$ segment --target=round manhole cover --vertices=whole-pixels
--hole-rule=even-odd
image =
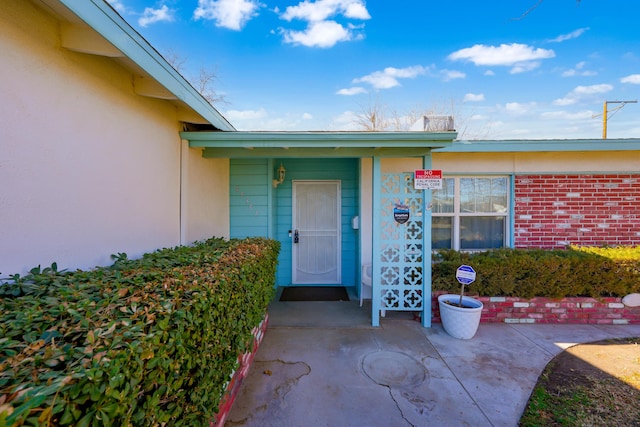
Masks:
[[[368,354],[364,358],[362,364],[363,370],[366,375],[375,382],[381,385],[388,386],[414,386],[423,382],[426,377],[426,368],[413,358],[403,353],[395,352],[381,351]]]

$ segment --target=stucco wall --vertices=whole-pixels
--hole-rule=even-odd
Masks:
[[[433,168],[442,170],[444,174],[504,173],[547,173],[558,172],[562,173],[583,172],[607,172],[624,171],[631,172],[640,170],[640,152],[612,151],[603,151],[594,152],[564,152],[498,153],[433,153]]]
[[[72,52],[60,47],[59,23],[30,2],[22,0],[8,0],[0,8],[0,50],[3,54],[0,78],[0,210],[0,277],[23,272],[36,265],[47,266],[55,261],[60,268],[87,268],[111,263],[110,255],[121,251],[135,258],[146,251],[180,244],[180,128],[175,109],[169,102],[136,95],[133,91],[133,76],[120,65],[108,58]],[[208,237],[199,233],[213,231],[200,226],[186,214],[182,221],[190,240]],[[208,161],[188,152],[186,162],[197,172],[199,163]],[[205,187],[190,192],[189,212],[196,210],[199,191],[210,189]],[[205,165],[210,177],[215,175],[213,161]]]
[[[198,240],[212,236],[229,238],[230,229],[229,222],[230,213],[229,206],[229,159],[202,159],[202,149],[188,149],[188,142],[183,141],[183,154],[182,211],[181,215],[182,229],[182,244],[190,244]]]

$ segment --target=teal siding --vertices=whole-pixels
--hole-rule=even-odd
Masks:
[[[268,198],[270,194],[269,189],[269,161],[265,159],[230,159],[230,238],[267,237],[269,232],[268,222],[270,217],[268,212],[269,208]]]
[[[351,219],[358,214],[358,194],[359,181],[358,159],[285,159],[273,161],[274,166],[282,163],[287,171],[285,182],[274,191],[274,209],[276,214],[275,225],[275,238],[281,242],[281,249],[280,262],[277,274],[277,283],[281,286],[287,286],[291,284],[292,278],[292,239],[287,235],[292,226],[292,180],[341,180],[342,205],[341,209],[342,243],[342,284],[346,286],[354,286],[357,282],[358,264],[358,230],[353,230],[351,226]]]
[[[351,219],[358,214],[359,195],[359,159],[230,159],[230,238],[268,237],[271,229],[273,237],[281,242],[281,249],[276,281],[279,286],[291,286],[292,274],[292,240],[288,234],[292,227],[292,180],[340,180],[342,200],[341,212],[342,238],[342,284],[346,286],[355,286],[358,280],[359,260],[358,244],[359,240],[358,230],[352,230]],[[274,171],[282,163],[286,170],[285,182],[273,190],[271,183]],[[269,215],[269,209],[273,209],[273,215]],[[273,222],[272,228],[269,221]]]

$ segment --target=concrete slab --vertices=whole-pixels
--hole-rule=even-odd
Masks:
[[[640,336],[640,325],[593,326],[585,325],[534,325],[482,324],[472,340],[458,340],[447,335],[438,323],[426,330],[408,313],[388,313],[378,329],[370,326],[370,307],[360,307],[357,301],[344,302],[274,302],[270,309],[270,324],[250,372],[242,387],[227,421],[226,426],[488,426],[513,426],[517,424],[539,375],[550,360],[569,345],[615,337]]]

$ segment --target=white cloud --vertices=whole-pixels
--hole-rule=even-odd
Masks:
[[[398,79],[405,78],[414,78],[420,75],[424,75],[429,69],[419,65],[417,66],[413,66],[402,68],[388,67],[381,71],[376,71],[368,75],[353,80],[353,83],[361,83],[363,82],[368,83],[376,89],[387,89],[401,85]]]
[[[531,110],[532,110],[536,107],[536,103],[524,103],[512,102],[510,103],[506,103],[503,108],[507,113],[514,115],[520,115],[529,114]]]
[[[543,112],[540,116],[541,118],[551,120],[579,120],[592,119],[594,115],[594,112],[590,110],[583,111],[573,112],[561,111]]]
[[[461,79],[466,77],[466,74],[462,72],[454,70],[446,70],[446,69],[441,71],[443,78],[444,81],[448,81],[456,79]]]
[[[351,111],[345,111],[337,116],[333,117],[330,125],[330,129],[343,131],[350,130],[358,130],[357,121],[358,123],[359,114],[355,112]]]
[[[608,84],[598,84],[600,85],[582,86],[578,86],[568,93],[564,98],[560,98],[553,101],[553,105],[562,106],[572,105],[586,98],[587,99],[591,98],[592,95],[596,95],[605,93],[609,92],[613,90],[613,86]]]
[[[239,30],[252,18],[257,15],[257,11],[262,5],[256,0],[198,0],[198,6],[195,10],[193,16],[196,20],[200,19],[211,20],[215,21],[216,26],[235,30]]]
[[[564,34],[552,39],[548,41],[557,43],[572,39],[579,37],[584,33],[590,29],[589,27],[585,27],[573,31],[567,34]]]
[[[541,62],[537,61],[531,61],[529,62],[524,62],[516,64],[509,72],[511,73],[509,74],[516,74],[533,70],[539,67]]]
[[[296,5],[287,7],[280,17],[289,22],[295,19],[307,21],[307,28],[302,31],[287,29],[281,29],[285,43],[314,47],[326,48],[331,47],[339,42],[362,39],[363,35],[356,30],[363,30],[363,25],[357,26],[350,22],[344,25],[335,20],[339,16],[349,19],[367,20],[371,18],[362,0],[320,0],[313,2],[305,0]]]
[[[335,94],[348,96],[366,93],[368,92],[363,87],[355,86],[354,87],[341,89],[336,92],[337,93]]]
[[[169,8],[165,5],[157,9],[154,9],[150,7],[145,8],[142,16],[138,20],[138,24],[142,27],[146,27],[150,24],[161,22],[174,22],[174,15],[175,11]]]
[[[231,122],[238,121],[253,120],[262,119],[266,118],[268,114],[265,109],[260,109],[258,110],[232,110],[226,111],[224,116]]]
[[[230,110],[223,113],[224,116],[231,121],[238,130],[243,131],[287,131],[304,129],[309,130],[309,121],[313,120],[313,116],[309,113],[284,113],[278,115],[263,108],[258,109],[240,110]]]
[[[460,60],[470,61],[477,66],[513,66],[511,72],[515,73],[527,71],[537,68],[540,64],[537,60],[552,58],[556,56],[553,50],[538,48],[522,44],[513,43],[511,44],[502,44],[499,46],[475,45],[469,48],[461,49],[449,55],[448,59],[455,61]]]
[[[371,18],[362,0],[320,0],[313,2],[306,0],[295,6],[288,6],[280,18],[290,21],[294,19],[298,19],[313,22],[323,21],[333,16],[342,15],[348,18],[353,19],[367,20]]]
[[[131,10],[120,0],[107,0],[108,3],[117,11],[122,14],[129,13],[131,13]]]
[[[353,39],[353,33],[341,25],[334,21],[321,21],[319,22],[313,22],[303,31],[283,30],[284,40],[287,43],[312,47],[328,48],[333,46],[340,41],[347,41]]]
[[[488,70],[484,72],[484,75],[487,76],[495,76],[495,72],[492,70]]]
[[[620,79],[620,83],[640,84],[640,74],[633,74],[628,76],[627,76]]]
[[[463,102],[477,102],[484,101],[485,99],[485,95],[483,94],[478,94],[468,93],[464,95]]]
[[[585,76],[594,76],[598,74],[593,71],[583,69],[587,66],[585,61],[580,61],[582,62],[577,63],[573,69],[566,70],[562,73],[562,77]]]

